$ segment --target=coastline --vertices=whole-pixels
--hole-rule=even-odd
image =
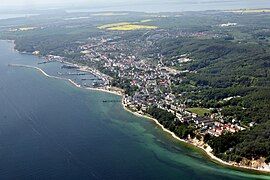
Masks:
[[[122,93],[118,91],[114,91],[108,88],[100,88],[84,87],[80,87],[82,86],[78,84],[72,80],[67,78],[63,78],[55,76],[49,75],[43,70],[40,68],[35,66],[19,64],[9,64],[8,66],[14,67],[18,67],[31,68],[36,70],[43,74],[45,76],[51,78],[63,80],[68,81],[73,85],[77,87],[78,88],[83,88],[89,90],[95,91],[99,91],[107,93],[109,93],[120,96],[124,95]]]
[[[16,67],[20,67],[31,68],[37,70],[47,77],[57,79],[69,81],[71,84],[78,88],[81,88],[93,91],[97,91],[114,94],[114,95],[121,96],[122,98],[121,104],[126,111],[138,117],[146,118],[153,121],[157,125],[165,132],[170,134],[173,138],[182,142],[200,149],[201,150],[214,162],[215,162],[221,165],[240,170],[245,170],[243,171],[251,170],[258,173],[265,174],[270,174],[270,168],[268,169],[253,168],[253,167],[237,165],[234,163],[224,161],[221,159],[215,156],[211,151],[212,151],[211,147],[206,144],[200,145],[199,145],[192,141],[188,141],[179,137],[173,132],[167,129],[156,119],[145,114],[138,112],[130,110],[124,103],[124,96],[123,92],[114,90],[108,86],[106,86],[102,88],[83,87],[70,79],[64,78],[48,75],[45,71],[38,67],[34,66],[18,64],[9,64],[8,66]],[[81,68],[81,66],[77,65],[77,66]],[[206,148],[203,147],[206,146]]]
[[[252,170],[260,173],[264,173],[268,174],[270,173],[270,169],[261,169],[245,166],[241,166],[233,164],[234,163],[227,162],[217,157],[211,152],[211,148],[210,146],[206,144],[201,145],[203,146],[198,145],[191,141],[189,141],[182,139],[179,137],[173,132],[167,129],[156,119],[147,115],[143,114],[141,114],[138,112],[133,111],[126,107],[122,99],[122,105],[124,109],[130,113],[131,113],[136,116],[149,119],[155,122],[164,132],[168,133],[174,138],[180,141],[188,144],[200,149],[201,150],[213,161],[218,163],[219,164],[233,168],[236,168],[242,170]],[[208,147],[206,148],[202,147],[205,145]]]

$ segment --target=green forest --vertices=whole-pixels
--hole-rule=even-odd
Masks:
[[[269,44],[255,41],[242,43],[220,39],[210,39],[181,38],[177,39],[167,39],[156,43],[157,48],[156,51],[161,51],[166,58],[168,65],[175,56],[188,53],[190,58],[195,59],[191,62],[175,68],[182,70],[194,71],[197,73],[186,73],[184,81],[179,85],[174,87],[174,91],[178,93],[185,92],[184,99],[191,100],[187,104],[191,107],[198,107],[222,109],[221,113],[230,120],[235,119],[249,129],[233,134],[227,134],[217,137],[212,137],[206,141],[214,150],[215,155],[227,161],[239,161],[244,157],[248,159],[264,157],[268,157],[267,159],[268,163],[270,159],[270,72],[270,51]],[[256,126],[251,128],[248,127],[251,122],[256,123]],[[222,100],[228,97],[237,97],[227,101]]]

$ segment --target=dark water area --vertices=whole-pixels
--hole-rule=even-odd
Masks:
[[[81,12],[102,11],[129,11],[152,12],[170,12],[193,11],[219,10],[243,9],[248,8],[246,9],[265,8],[270,8],[270,0],[138,0],[136,1],[124,1],[116,3],[115,1],[109,1],[105,3],[103,2],[92,4],[86,5],[82,8],[70,8],[68,12]]]
[[[0,179],[246,179],[270,179],[267,175],[254,175],[226,168],[212,162],[195,149],[188,147],[174,139],[149,120],[137,117],[125,111],[120,103],[104,103],[103,100],[117,100],[121,98],[111,94],[78,88],[67,81],[50,78],[45,76],[35,69],[7,66],[11,63],[34,65],[43,60],[30,55],[20,54],[13,50],[13,43],[5,41],[0,41]],[[53,73],[54,65],[52,64],[42,68],[49,74]]]

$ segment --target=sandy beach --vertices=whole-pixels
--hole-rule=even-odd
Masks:
[[[158,121],[158,120],[151,117],[147,115],[143,114],[139,112],[135,112],[127,108],[123,102],[123,99],[122,101],[122,105],[126,111],[127,111],[135,115],[136,116],[149,119],[155,122],[164,132],[168,133],[174,138],[182,142],[187,143],[196,147],[202,150],[213,160],[223,165],[237,168],[242,169],[248,170],[252,170],[266,173],[270,173],[270,166],[264,169],[260,169],[246,166],[242,166],[227,162],[215,156],[212,152],[212,150],[210,146],[204,143],[203,145],[198,145],[193,142],[194,141],[189,141],[182,139],[179,137],[173,132],[167,129],[161,124]],[[203,147],[206,146],[206,148]]]

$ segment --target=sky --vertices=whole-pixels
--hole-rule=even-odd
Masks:
[[[18,7],[36,7],[45,6],[43,7],[50,6],[68,6],[73,7],[71,6],[76,6],[76,7],[85,5],[90,6],[114,6],[126,4],[136,4],[147,3],[152,2],[153,3],[156,1],[162,1],[166,2],[166,0],[0,0],[0,10],[1,8]],[[174,0],[167,0],[167,2],[170,1],[176,1]],[[180,1],[187,1],[185,0],[177,0]]]
[[[6,6],[11,6],[15,5],[18,6],[29,4],[36,5],[40,5],[55,4],[66,3],[64,4],[70,3],[74,3],[75,1],[73,0],[1,0],[1,5]],[[75,2],[81,3],[89,1],[90,0],[75,0],[77,1]]]
[[[242,8],[270,8],[270,0],[0,0],[0,9],[11,8],[33,9],[42,7],[44,8],[48,7],[52,8],[63,7],[72,7],[95,8],[97,7],[108,8],[109,11],[112,6],[116,10],[132,10],[139,11],[143,8],[151,10],[156,10],[164,8],[164,11],[168,10],[168,11],[194,10],[222,9],[227,8],[227,9]]]
[[[33,5],[37,5],[35,6],[42,5],[47,5],[62,4],[67,5],[72,4],[70,5],[79,4],[85,4],[94,5],[98,4],[100,5],[119,4],[128,4],[128,3],[132,4],[136,3],[137,4],[148,3],[152,2],[153,3],[157,2],[158,3],[162,2],[165,3],[177,3],[196,2],[194,3],[201,2],[199,3],[204,2],[208,3],[209,2],[228,1],[228,2],[235,1],[243,1],[241,0],[0,0],[1,4],[1,6],[16,6]],[[255,0],[244,0],[247,1],[257,1]],[[259,1],[266,1],[264,0],[256,0]]]

